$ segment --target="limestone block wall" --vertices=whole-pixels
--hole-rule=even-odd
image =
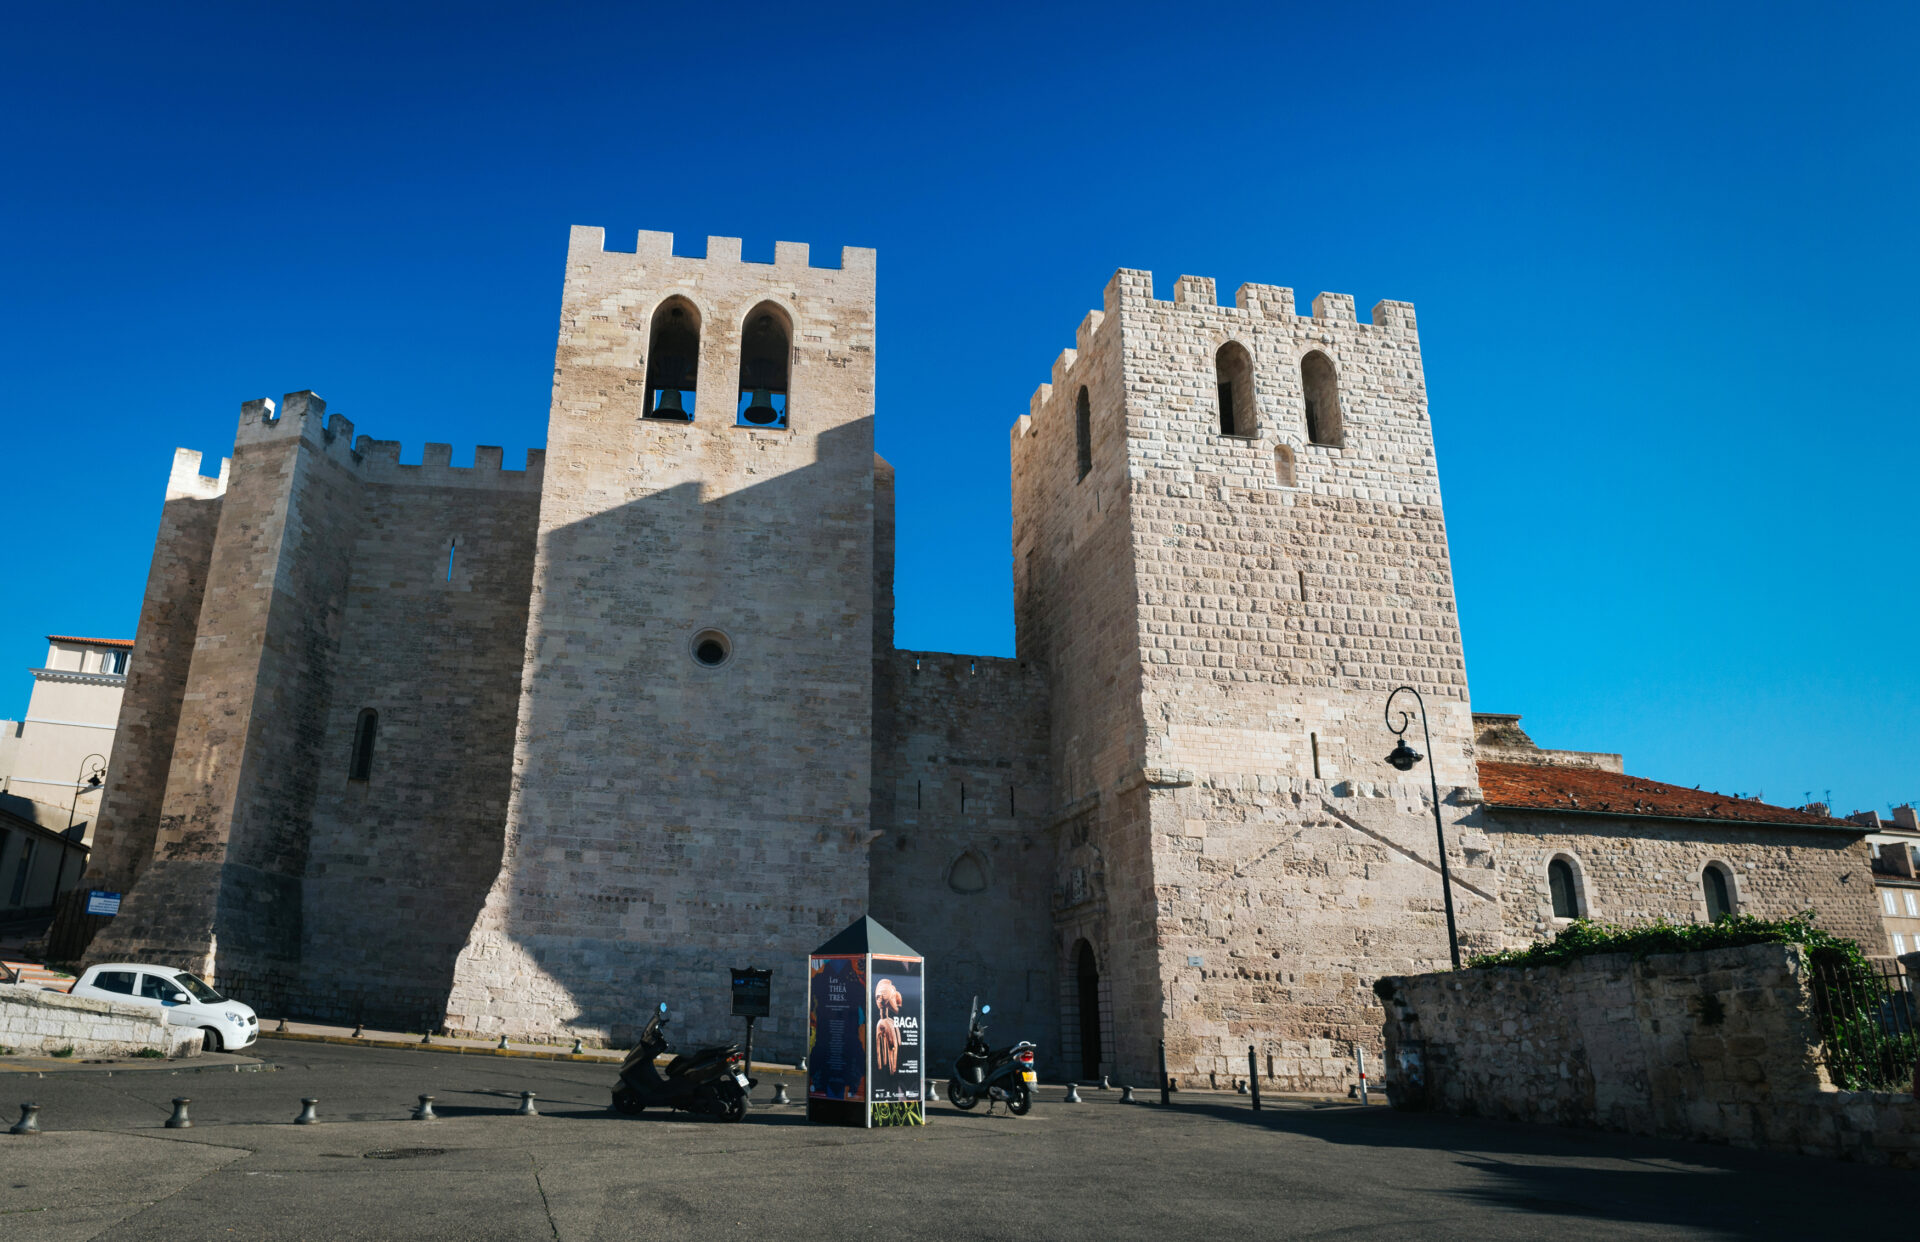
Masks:
[[[202,454],[183,448],[176,452],[166,490],[114,739],[114,748],[84,889],[94,886],[122,892],[133,884],[151,858],[193,653],[211,553],[231,462],[223,458],[216,476],[201,475]],[[74,957],[86,947],[81,942],[72,946]]]
[[[204,1036],[200,1029],[168,1025],[157,1008],[70,995],[36,987],[0,985],[0,1045],[20,1054],[47,1054],[70,1048],[75,1058],[127,1056],[142,1051],[159,1051],[176,1058],[200,1055]]]
[[[524,470],[503,470],[501,449],[482,446],[472,467],[452,466],[450,446],[428,444],[421,465],[400,465],[397,443],[372,441],[362,450],[357,526],[339,534],[352,556],[333,678],[323,720],[308,856],[302,882],[301,984],[296,1013],[402,1024],[440,1023],[456,959],[498,869],[509,790],[543,460],[536,450]],[[349,760],[363,710],[377,713],[376,743],[367,780],[350,779]]]
[[[1551,938],[1570,921],[1554,917],[1546,873],[1553,859],[1566,859],[1574,872],[1576,908],[1583,916],[1609,922],[1640,923],[1660,918],[1707,921],[1703,873],[1710,864],[1724,868],[1736,912],[1774,919],[1813,909],[1820,925],[1877,953],[1884,941],[1871,884],[1869,847],[1857,833],[1761,824],[1746,825],[1488,808],[1483,819],[1498,865],[1503,931],[1509,945]]]
[[[876,684],[892,724],[876,745],[876,785],[886,790],[886,819],[876,810],[871,858],[871,914],[927,956],[929,1047],[937,1067],[959,1052],[973,996],[993,1006],[995,1038],[1029,1039],[1050,1052],[1058,1038],[1057,976],[1049,913],[1055,876],[1048,829],[1052,809],[1046,758],[1048,718],[1045,673],[1017,660],[907,651],[891,653]]]
[[[1475,970],[1383,979],[1378,987],[1386,1003],[1386,1082],[1396,1104],[1470,1115],[1591,1127],[1914,1166],[1920,1149],[1920,1101],[1909,1095],[1837,1092],[1827,1077],[1813,1014],[1809,962],[1800,946],[1759,945],[1695,953],[1656,955],[1637,962],[1622,954],[1589,957],[1561,966]]]
[[[738,1035],[729,1011],[727,972],[733,965],[773,967],[776,1017],[759,1028],[767,1050],[797,1051],[803,1036],[805,954],[867,909],[872,774],[874,515],[873,389],[874,253],[847,248],[834,268],[811,266],[807,247],[778,242],[773,264],[741,262],[739,239],[709,238],[704,259],[674,255],[669,234],[641,233],[633,252],[607,251],[600,229],[575,229],[569,246],[503,864],[457,972],[447,1022],[456,1029],[563,1038],[569,1030],[622,1042],[660,999],[675,1009],[677,1038],[688,1044]],[[787,428],[736,426],[745,325],[768,306],[792,324]],[[652,327],[676,306],[700,325],[693,421],[643,418]],[[695,662],[695,636],[711,629],[726,636],[731,654],[716,668]]]

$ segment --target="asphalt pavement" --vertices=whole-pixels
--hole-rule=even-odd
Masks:
[[[895,1237],[1041,1239],[1416,1237],[1420,1239],[1912,1237],[1920,1174],[1693,1144],[1282,1099],[1256,1115],[1244,1097],[1186,1093],[1171,1107],[1120,1104],[1117,1091],[1087,1091],[1078,1106],[1050,1086],[1024,1119],[934,1106],[924,1129],[863,1131],[808,1125],[802,1105],[769,1106],[774,1079],[763,1075],[749,1119],[734,1125],[673,1115],[616,1116],[606,1106],[612,1071],[605,1065],[264,1040],[251,1050],[261,1067],[4,1075],[0,1086],[41,1106],[41,1136],[0,1136],[0,1237],[10,1242],[79,1239],[686,1239]],[[164,1129],[175,1096],[189,1097],[193,1129]],[[318,1097],[319,1125],[291,1125],[304,1096]],[[440,1121],[409,1120],[419,1094],[433,1094]],[[534,1091],[542,1117],[515,1116],[524,1090]]]

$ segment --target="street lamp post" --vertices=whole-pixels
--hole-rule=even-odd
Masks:
[[[1412,714],[1402,709],[1396,725],[1393,703],[1398,694],[1405,692],[1413,695],[1419,708],[1424,738],[1430,757],[1432,745],[1423,698],[1414,687],[1403,685],[1391,692],[1386,704],[1385,715],[1389,727],[1399,740],[1385,760],[1402,773],[1408,771],[1424,757],[1407,744],[1404,734],[1411,722]],[[1456,970],[1462,967],[1445,837],[1434,765],[1429,757],[1428,763],[1448,935],[1452,964]]]
[[[70,803],[70,812],[66,835],[71,835],[77,814],[77,799],[85,794],[98,791],[102,786],[107,762],[104,756],[96,753],[86,757],[76,775],[75,790]]]

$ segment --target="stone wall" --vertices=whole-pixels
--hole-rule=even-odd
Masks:
[[[1476,970],[1383,979],[1377,987],[1387,1005],[1385,1082],[1396,1105],[1471,1115],[1618,1130],[1914,1166],[1920,1151],[1920,1100],[1898,1094],[1837,1092],[1827,1077],[1812,1009],[1810,966],[1800,946],[1759,945],[1694,953],[1657,955],[1635,962],[1626,954],[1592,956],[1561,966]]]
[[[200,1029],[168,1025],[157,1008],[65,994],[37,987],[0,985],[0,1044],[17,1054],[44,1055],[71,1047],[74,1058],[128,1056],[140,1051],[160,1051],[172,1057],[198,1056],[205,1036]]]
[[[1051,802],[1045,758],[1047,721],[1046,677],[1021,661],[925,652],[893,652],[883,663],[877,686],[890,727],[876,744],[875,838],[871,850],[870,906],[874,917],[927,956],[929,1046],[937,1071],[943,1057],[959,1053],[973,996],[993,1005],[995,1030],[1008,1041],[1027,1038],[1049,1054],[1057,1046],[1059,1017],[1056,964],[1050,923],[1052,860],[1048,830]]]
[[[1496,859],[1505,943],[1515,946],[1553,937],[1571,921],[1554,917],[1546,872],[1553,859],[1566,859],[1575,875],[1576,910],[1584,917],[1615,923],[1644,923],[1658,918],[1707,922],[1703,871],[1717,865],[1728,879],[1735,912],[1773,919],[1812,909],[1820,925],[1877,953],[1884,939],[1873,904],[1868,847],[1858,832],[1767,824],[1727,824],[1488,807],[1483,820]]]

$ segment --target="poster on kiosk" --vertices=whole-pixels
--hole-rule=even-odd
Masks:
[[[866,1127],[925,1125],[924,1002],[925,960],[871,917],[863,918],[813,951],[809,960],[807,1083],[809,1121]]]

